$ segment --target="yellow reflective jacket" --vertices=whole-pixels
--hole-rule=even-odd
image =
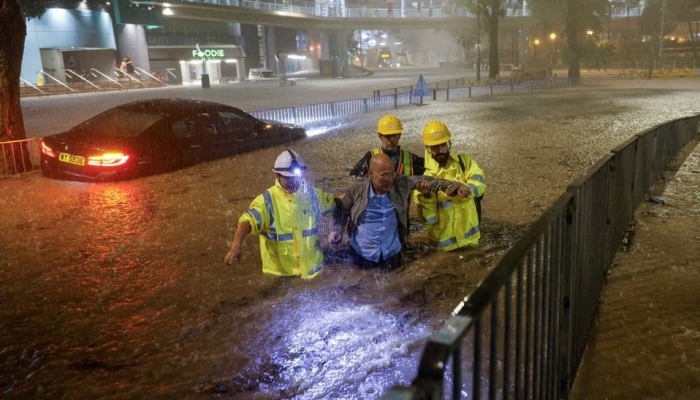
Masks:
[[[430,245],[442,251],[448,251],[470,245],[477,245],[480,237],[480,228],[474,198],[483,195],[486,189],[486,185],[483,170],[469,156],[464,154],[458,156],[450,152],[449,158],[444,168],[439,165],[426,148],[425,164],[426,170],[424,175],[432,177],[465,183],[471,190],[471,194],[466,198],[455,196],[448,196],[443,192],[439,192],[437,196],[426,197],[414,190],[414,200],[416,204],[419,218],[428,225],[428,236]]]
[[[335,207],[334,196],[312,186],[302,184],[295,193],[289,193],[276,180],[275,185],[253,200],[248,210],[243,213],[239,220],[239,224],[247,220],[251,226],[251,232],[260,235],[260,247],[263,273],[281,276],[300,276],[305,279],[313,278],[320,272],[323,265],[323,254],[319,246],[318,231],[318,223],[320,216],[332,213]]]

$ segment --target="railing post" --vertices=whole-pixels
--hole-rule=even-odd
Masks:
[[[561,265],[559,309],[558,344],[557,355],[558,361],[555,372],[558,382],[554,399],[567,399],[574,378],[570,376],[572,355],[572,327],[574,323],[574,316],[572,312],[573,288],[576,271],[574,271],[576,250],[574,244],[577,239],[575,233],[579,224],[577,210],[578,195],[574,195],[569,202],[566,212],[566,218],[563,225],[561,241],[562,245],[561,256]]]
[[[469,86],[468,89],[468,97],[471,98],[472,96],[472,86]]]
[[[366,97],[365,99],[364,97],[363,102],[364,113],[368,113],[369,112],[368,107],[368,103]]]

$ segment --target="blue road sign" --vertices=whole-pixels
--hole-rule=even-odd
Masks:
[[[431,96],[432,94],[431,90],[428,86],[422,74],[419,77],[418,81],[413,90],[414,95],[423,96]]]

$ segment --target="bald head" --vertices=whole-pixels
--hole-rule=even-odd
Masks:
[[[389,170],[393,170],[393,165],[392,161],[390,157],[383,153],[379,153],[372,156],[370,160],[369,166],[369,170],[385,170],[387,167]]]
[[[382,194],[390,190],[393,184],[395,174],[393,162],[390,157],[385,154],[381,153],[372,156],[369,163],[369,171],[368,175],[374,189],[377,194]]]

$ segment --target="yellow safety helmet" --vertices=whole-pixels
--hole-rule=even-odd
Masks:
[[[436,120],[432,120],[427,123],[423,130],[422,138],[424,145],[428,146],[432,146],[442,144],[450,141],[451,137],[450,132],[445,124],[441,122]]]
[[[402,123],[399,118],[393,115],[387,114],[381,118],[378,122],[377,128],[377,132],[382,135],[388,135],[401,134],[403,131],[403,127]]]

